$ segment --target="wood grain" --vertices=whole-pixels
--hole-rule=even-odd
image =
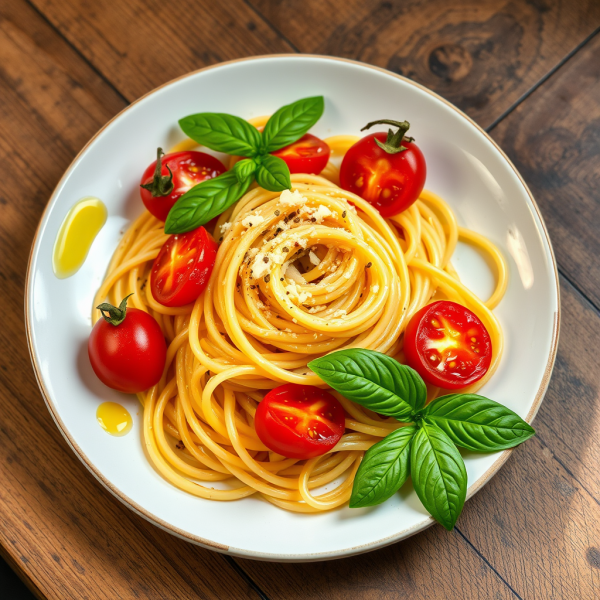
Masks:
[[[559,266],[594,303],[596,307],[600,306],[600,183],[600,35],[597,35],[554,77],[538,90],[501,123],[493,132],[493,136],[508,154],[529,184],[543,212],[551,237]]]
[[[31,0],[39,9],[96,67],[129,101],[176,77],[205,66],[245,56],[294,51],[289,44],[257,15],[254,10],[241,0],[218,2],[183,0],[172,2],[137,0],[118,2],[111,0],[74,0],[67,2],[60,0]]]
[[[249,0],[253,6],[301,52],[337,55],[377,65],[409,77],[438,92],[465,111],[483,126],[487,126],[506,110],[600,24],[600,4],[595,0],[452,0],[348,0],[341,2],[334,0]]]
[[[22,319],[22,298],[27,258],[33,233],[52,188],[79,148],[115,112],[123,106],[123,101],[23,2],[3,3],[0,12],[0,79],[2,83],[0,161],[6,173],[27,173],[28,177],[7,177],[0,194],[0,274],[2,305],[0,380],[0,480],[0,543],[6,556],[26,576],[37,596],[60,599],[103,598],[164,598],[166,594],[179,598],[254,598],[258,596],[221,556],[187,544],[145,522],[112,498],[83,467],[59,434],[39,393],[29,362]]]

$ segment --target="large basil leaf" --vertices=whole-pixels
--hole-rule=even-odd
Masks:
[[[220,214],[235,202],[241,198],[253,181],[252,176],[240,183],[234,171],[228,171],[217,177],[202,182],[192,188],[181,197],[170,210],[165,225],[165,234],[182,233],[193,230],[209,221]]]
[[[417,431],[417,426],[407,426],[399,429],[387,435],[384,439],[373,446],[366,452],[356,474],[349,504],[350,508],[357,508],[377,505],[387,500],[401,488],[409,474],[409,462],[411,441]]]
[[[490,399],[474,394],[450,394],[439,398],[428,405],[422,414],[425,421],[434,424],[444,431],[457,446],[477,452],[489,452],[511,448],[525,441],[535,434],[535,430],[515,413],[506,407]]]
[[[452,530],[462,510],[466,498],[467,484],[467,474],[462,457],[448,436],[435,425],[423,422],[421,428],[412,440],[410,462],[411,474],[414,488],[423,505],[434,518],[448,530]]]
[[[261,163],[256,173],[256,179],[258,184],[263,188],[270,191],[281,191],[291,188],[290,172],[286,163],[280,158],[271,155],[267,155],[262,158]]]
[[[262,134],[263,147],[266,152],[272,152],[293,143],[303,136],[319,119],[322,115],[324,110],[324,100],[322,96],[306,98],[285,106],[276,111],[270,118],[265,127]]]
[[[217,151],[233,155],[248,156],[254,156],[258,153],[261,142],[260,132],[252,125],[239,117],[223,113],[199,113],[180,119],[179,124],[184,133],[189,137],[200,144]]]
[[[422,408],[426,399],[426,388],[422,379],[414,370],[386,355],[375,351],[363,349],[349,349],[335,352],[312,361],[307,365],[327,384],[347,398],[380,414],[392,416],[399,420],[411,420],[411,415]]]

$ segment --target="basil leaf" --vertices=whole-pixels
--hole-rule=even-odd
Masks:
[[[281,191],[291,188],[290,172],[286,163],[280,158],[271,155],[267,155],[263,157],[256,173],[256,179],[259,185],[265,189],[271,191]]]
[[[232,155],[253,156],[258,153],[261,142],[260,132],[252,125],[239,117],[223,113],[199,113],[180,119],[179,124],[184,133],[196,142],[214,150]]]
[[[262,135],[263,146],[266,152],[272,152],[293,143],[303,136],[319,119],[322,115],[324,110],[324,97],[316,96],[303,99],[283,107],[278,110],[271,116],[264,129]]]
[[[400,489],[405,482],[409,474],[409,462],[411,442],[418,428],[414,426],[407,426],[394,431],[370,448],[365,454],[356,474],[349,504],[350,508],[357,508],[377,505],[387,500]]]
[[[410,468],[414,488],[423,505],[434,518],[448,530],[452,530],[462,510],[466,498],[467,484],[467,474],[462,457],[450,439],[443,431],[433,424],[423,423],[420,429],[413,439],[411,446]]]
[[[257,162],[253,159],[250,158],[239,161],[234,165],[233,170],[239,182],[241,182],[252,176],[256,171],[258,167]]]
[[[327,384],[350,400],[381,414],[392,416],[399,420],[409,420],[413,412],[422,409],[426,399],[426,387],[421,377],[411,368],[382,353],[364,349],[349,349],[335,352],[312,361],[307,365]]]
[[[238,181],[236,174],[232,171],[228,171],[217,177],[202,182],[192,188],[181,197],[170,210],[165,225],[165,234],[182,233],[193,230],[209,221],[220,214],[240,198],[245,193],[253,180],[251,176],[242,182]]]
[[[424,420],[435,425],[444,431],[457,446],[477,452],[489,452],[511,448],[525,441],[535,434],[535,430],[515,413],[506,407],[490,399],[474,394],[450,394],[439,398],[429,404],[422,413]]]

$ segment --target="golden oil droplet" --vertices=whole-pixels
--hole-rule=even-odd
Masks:
[[[53,253],[53,268],[55,275],[59,278],[66,278],[76,273],[85,261],[93,241],[106,222],[107,216],[107,210],[103,202],[97,198],[91,197],[85,197],[75,204],[67,214],[61,226],[55,242]]]
[[[114,436],[122,436],[126,434],[131,430],[133,422],[132,418],[128,411],[124,407],[117,403],[111,402],[104,402],[97,408],[96,417],[99,424],[106,432]]]

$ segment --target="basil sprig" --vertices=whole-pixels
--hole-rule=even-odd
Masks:
[[[242,197],[254,180],[265,189],[276,192],[291,188],[290,172],[286,162],[270,153],[299,140],[320,119],[324,109],[324,100],[322,96],[303,99],[283,107],[274,113],[266,124],[262,134],[252,125],[240,117],[223,113],[200,113],[187,116],[178,122],[186,135],[198,143],[216,151],[232,155],[247,157],[236,164],[231,172],[227,172],[215,178],[199,183],[179,198],[169,213],[165,225],[165,234],[183,233],[197,228],[221,213]]]
[[[379,352],[362,349],[350,349],[334,352],[313,361],[307,365],[327,384],[350,400],[371,410],[410,424],[396,430],[371,447],[365,454],[356,475],[350,501],[350,508],[374,506],[388,499],[399,490],[410,474],[417,495],[428,512],[448,530],[452,530],[463,508],[467,489],[467,475],[463,459],[457,447],[477,452],[491,452],[511,448],[535,435],[534,429],[510,409],[490,399],[474,394],[452,394],[440,397],[425,406],[426,388],[422,378],[412,369]]]

